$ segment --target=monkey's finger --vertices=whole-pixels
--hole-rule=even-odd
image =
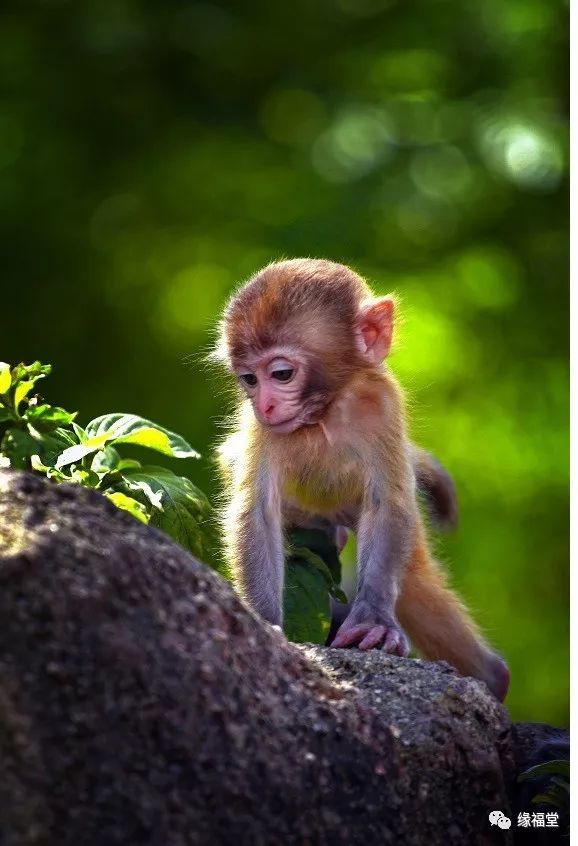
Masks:
[[[383,646],[383,650],[389,654],[397,654],[398,645],[399,645],[397,633],[395,629],[390,629],[387,633],[384,640]]]
[[[407,653],[404,652],[405,648],[405,638],[402,632],[396,628],[389,628],[385,637],[383,648],[388,654],[398,655],[403,658]]]
[[[339,648],[350,645],[358,641],[366,635],[373,626],[366,624],[360,624],[350,628],[339,630],[331,645],[333,648]]]
[[[365,651],[373,648],[380,644],[383,640],[387,630],[384,626],[380,625],[373,627],[360,643],[359,645],[359,649]]]
[[[401,657],[408,657],[410,652],[410,644],[408,640],[402,635],[400,640],[400,644],[398,648],[398,652],[397,654]]]
[[[410,650],[409,642],[407,640],[402,634],[399,638],[397,648],[394,654],[398,655],[400,657],[408,657]]]

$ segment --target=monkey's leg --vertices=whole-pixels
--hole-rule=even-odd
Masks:
[[[503,700],[507,693],[510,677],[509,669],[503,659],[488,646],[460,600],[446,584],[446,577],[437,563],[430,556],[425,541],[421,540],[416,547],[407,568],[396,607],[398,619],[416,647],[425,657],[435,660],[443,659],[456,668],[461,674],[475,677],[484,681],[498,699]]]

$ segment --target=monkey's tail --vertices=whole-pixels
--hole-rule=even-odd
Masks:
[[[429,517],[437,527],[449,529],[456,526],[458,519],[457,495],[453,481],[450,475],[446,470],[432,455],[425,451],[413,445],[413,464],[417,487],[425,500]]]
[[[420,542],[416,548],[407,569],[397,606],[397,614],[401,625],[407,632],[416,648],[426,657],[433,660],[445,660],[463,674],[483,680],[498,699],[504,700],[508,689],[510,676],[508,668],[502,658],[491,650],[462,603],[447,585],[445,576],[438,563],[431,558],[424,542]]]

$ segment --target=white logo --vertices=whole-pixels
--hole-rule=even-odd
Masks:
[[[509,829],[511,826],[511,819],[505,816],[502,811],[497,810],[493,811],[489,815],[489,820],[491,825],[496,825],[502,829]]]

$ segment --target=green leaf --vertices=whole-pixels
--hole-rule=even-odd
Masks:
[[[341,602],[348,602],[347,597],[340,587],[341,567],[336,545],[327,532],[321,529],[290,527],[287,534],[289,546],[286,556],[286,572],[284,602],[285,607],[284,622],[285,633],[290,640],[301,642],[325,643],[330,625],[330,595]]]
[[[326,577],[319,567],[313,565],[309,559],[292,556],[286,561],[284,596],[284,630],[288,639],[297,643],[311,643],[322,644],[326,641],[330,626],[330,603]]]
[[[324,578],[328,592],[341,602],[348,603],[348,598],[338,585],[334,581],[332,573],[323,560],[317,555],[307,548],[296,547],[292,549],[291,558],[307,562],[309,566],[317,570]]]
[[[34,437],[38,444],[42,459],[51,466],[55,465],[58,456],[62,451],[75,443],[75,439],[72,433],[68,430],[60,427],[49,433],[43,433],[39,432],[29,423],[28,428],[29,433]]]
[[[180,436],[152,422],[135,415],[115,413],[99,417],[91,421],[86,428],[86,445],[96,444],[99,448],[106,443],[131,443],[150,448],[168,456],[183,458],[190,457],[198,458],[199,454]]]
[[[11,428],[7,430],[0,444],[0,452],[10,458],[11,466],[17,469],[29,469],[31,456],[37,454],[44,465],[53,466],[58,454],[69,445],[72,438],[70,433],[60,428],[49,434],[40,433],[29,424],[26,430]]]
[[[128,468],[122,471],[122,480],[133,495],[138,492],[142,499],[153,507],[150,523],[163,531],[194,555],[206,561],[213,542],[212,510],[206,496],[186,478],[178,476],[168,469],[157,466],[144,466],[138,469]]]
[[[75,422],[72,422],[72,428],[76,436],[78,442],[82,443],[85,437],[85,430]]]
[[[42,365],[38,360],[30,365],[26,365],[22,363],[14,367],[11,372],[11,378],[12,386],[15,386],[13,404],[14,409],[17,411],[19,405],[31,390],[36,381],[48,375],[52,369],[50,365]]]
[[[518,777],[518,782],[533,779],[540,776],[548,774],[557,774],[566,776],[568,779],[570,776],[570,761],[563,759],[555,759],[532,767],[522,773]]]
[[[43,464],[41,460],[39,455],[33,454],[30,458],[30,462],[33,470],[47,474],[52,468],[48,466]]]
[[[149,519],[146,509],[142,504],[133,498],[121,492],[115,492],[111,493],[105,493],[105,496],[119,508],[128,512],[141,522],[148,523]]]
[[[0,362],[0,394],[5,394],[10,388],[12,383],[12,379],[9,364],[4,362]]]
[[[330,571],[334,583],[339,585],[341,581],[341,565],[336,545],[327,532],[320,529],[311,529],[299,527],[290,527],[287,532],[287,538],[290,546],[294,547],[307,548],[322,560]]]
[[[560,793],[553,790],[548,790],[546,793],[538,794],[531,799],[532,804],[541,805],[545,804],[554,806],[555,807],[564,807],[567,803],[567,799]]]
[[[62,452],[61,452],[56,461],[55,467],[59,469],[70,464],[79,462],[87,455],[91,454],[97,451],[100,447],[96,446],[92,446],[85,444],[76,444],[67,448]]]
[[[19,429],[11,428],[6,431],[0,445],[0,453],[7,457],[10,461],[10,466],[16,469],[29,469],[31,456],[39,452],[39,446],[38,441],[27,432]]]
[[[39,379],[43,378],[51,373],[52,369],[52,366],[48,364],[43,366],[40,361],[36,361],[29,365],[21,363],[15,366],[12,370],[12,383],[14,384],[25,379],[35,382]]]
[[[141,462],[133,459],[122,459],[119,463],[117,469],[118,471],[122,471],[126,469],[138,469],[142,467]]]
[[[94,456],[91,465],[91,469],[100,476],[103,476],[112,471],[117,469],[121,461],[121,457],[117,450],[109,446],[102,450],[98,451]]]
[[[30,405],[24,413],[23,418],[32,423],[38,430],[50,431],[60,426],[67,426],[71,424],[76,416],[76,413],[70,413],[62,408],[43,403],[39,405]]]
[[[23,381],[18,383],[15,389],[14,394],[14,408],[17,412],[19,406],[21,402],[27,395],[30,391],[34,385],[34,379],[29,381]]]
[[[31,466],[34,471],[41,473],[58,482],[70,482],[72,479],[53,467],[48,466],[43,463],[38,455],[31,455],[30,460]]]
[[[100,482],[100,477],[91,470],[76,466],[71,475],[70,480],[71,482],[88,488],[95,489],[97,488]]]
[[[126,473],[121,473],[121,476],[132,491],[134,492],[138,491],[147,503],[155,509],[161,512],[164,512],[163,501],[163,491],[152,487],[148,479],[137,479],[132,478],[127,481],[128,477]],[[134,468],[137,472],[142,468]],[[129,470],[133,468],[125,468]]]

